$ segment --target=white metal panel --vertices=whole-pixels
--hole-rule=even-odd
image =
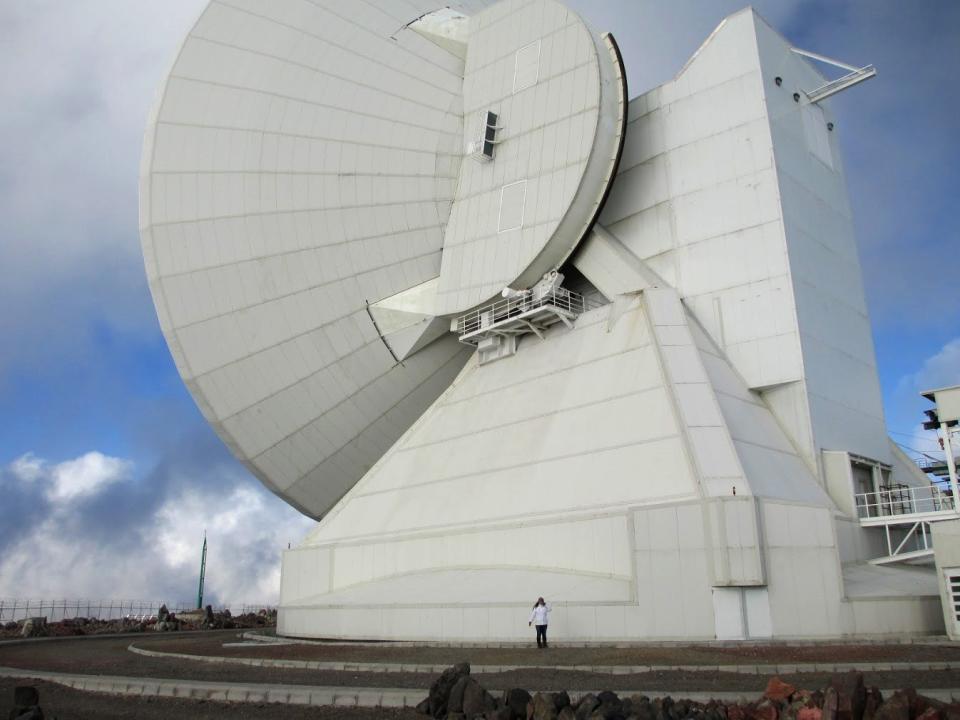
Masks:
[[[498,232],[502,233],[521,229],[524,224],[527,184],[525,179],[505,186],[501,189],[498,219]]]
[[[585,507],[621,506],[626,502],[688,495],[694,491],[693,479],[682,452],[670,401],[645,325],[642,307],[636,306],[607,334],[605,308],[583,315],[573,331],[552,330],[546,342],[524,340],[518,353],[508,361],[482,366],[469,365],[459,380],[323,523],[310,541],[315,542],[434,526],[473,525],[512,517],[510,507],[518,507],[519,517],[535,506],[538,513],[571,513]],[[583,483],[584,477],[603,478],[602,482]],[[540,491],[548,482],[549,492]]]
[[[142,219],[144,252],[160,319],[180,371],[205,414],[230,447],[272,488],[286,488],[285,497],[303,511],[319,516],[372,464],[448,383],[467,356],[452,339],[398,368],[367,317],[364,306],[438,275],[443,234],[461,158],[463,60],[403,26],[432,7],[390,0],[348,14],[336,3],[242,1],[210,4],[185,40],[151,120],[144,147]],[[454,3],[455,9],[474,14],[487,2]],[[326,488],[306,488],[302,484],[319,482]]]
[[[530,87],[537,83],[540,74],[541,38],[534,41],[516,51],[513,87],[513,92],[517,93]]]
[[[494,297],[506,286],[528,287],[568,257],[594,219],[618,159],[626,105],[619,61],[608,42],[592,32],[577,15],[555,0],[525,0],[514,3],[497,3],[475,17],[464,77],[464,109],[466,138],[479,137],[488,110],[498,115],[494,161],[462,163],[447,229],[438,293],[438,312],[445,314],[461,313]],[[521,223],[513,212],[505,219],[505,190],[524,180],[526,201]]]

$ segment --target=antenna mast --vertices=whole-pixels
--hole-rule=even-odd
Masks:
[[[203,605],[203,596],[205,573],[205,569],[207,553],[207,541],[206,532],[204,532],[204,538],[203,542],[199,581],[197,607],[202,609]]]

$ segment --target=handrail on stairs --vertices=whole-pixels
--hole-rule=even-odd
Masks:
[[[894,488],[855,494],[855,501],[858,517],[862,520],[877,518],[895,518],[899,516],[956,511],[956,502],[949,489],[943,490],[935,486],[921,486]]]

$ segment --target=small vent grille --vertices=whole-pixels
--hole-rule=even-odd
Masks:
[[[486,115],[483,140],[482,151],[483,156],[492,160],[494,156],[494,150],[496,138],[498,114],[488,111]]]
[[[953,618],[956,623],[960,624],[960,569],[947,570],[945,575],[950,605],[950,611]]]
[[[501,128],[497,125],[499,118],[498,114],[491,111],[486,111],[479,116],[480,125],[479,134],[474,136],[475,139],[470,141],[467,146],[467,153],[477,160],[484,161],[490,161],[494,159],[495,147],[500,142],[497,137],[497,133]]]

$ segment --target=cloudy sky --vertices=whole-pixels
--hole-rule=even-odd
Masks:
[[[302,537],[310,524],[251,479],[206,426],[176,374],[158,327],[143,272],[137,229],[137,176],[142,132],[150,104],[180,39],[206,0],[0,0],[0,360],[0,597],[111,597],[186,600],[194,594],[203,531],[211,537],[207,589],[213,602],[276,601],[280,549]],[[836,104],[890,431],[908,447],[931,451],[935,444],[916,430],[925,403],[916,396],[919,389],[960,382],[960,234],[957,211],[960,188],[960,3],[950,0],[911,2],[888,0],[764,0],[754,3],[760,13],[798,46],[879,69],[879,77],[838,97]],[[669,79],[723,17],[743,4],[724,0],[570,0],[594,26],[615,31],[624,52],[634,95]]]

